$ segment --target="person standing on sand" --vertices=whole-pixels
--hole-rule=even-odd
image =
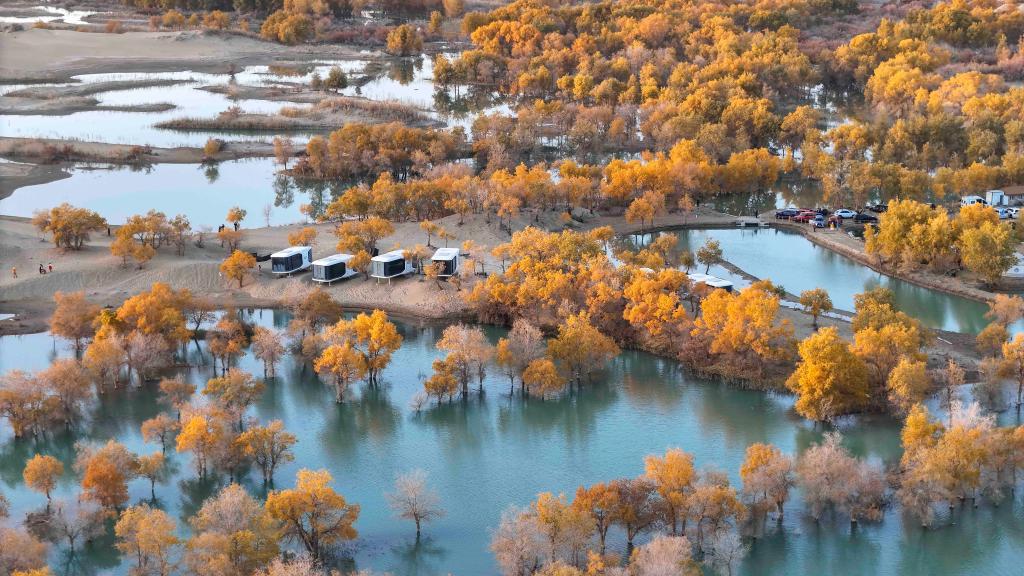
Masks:
[[[17,270],[16,266],[12,266],[11,270],[13,278],[13,279],[17,279],[18,277]]]
[[[48,272],[52,273],[53,269],[53,266],[51,261],[49,264],[48,262]]]

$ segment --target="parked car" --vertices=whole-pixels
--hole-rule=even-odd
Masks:
[[[845,219],[854,218],[857,213],[851,209],[842,208],[834,212],[834,215],[840,218]]]
[[[802,212],[790,219],[795,222],[806,223],[811,221],[818,215],[813,212]]]
[[[1001,207],[996,207],[994,208],[998,215],[999,219],[1003,220],[1012,218],[1012,216],[1009,208]]]
[[[776,219],[790,219],[793,217],[799,215],[800,211],[794,208],[784,208],[786,209],[776,210],[775,215]]]
[[[1010,218],[1015,219],[1018,217],[1020,209],[1019,207],[1010,207],[1005,209],[1010,213]]]
[[[877,203],[879,204],[869,205],[865,208],[873,212],[879,213],[883,213],[887,211],[887,204]]]
[[[873,223],[878,221],[877,217],[869,214],[863,213],[858,213],[853,217],[854,222],[859,223]]]
[[[823,215],[819,214],[814,218],[813,223],[814,227],[819,228],[825,228],[827,224],[826,223],[826,219]]]

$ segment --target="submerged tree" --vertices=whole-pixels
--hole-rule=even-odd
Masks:
[[[285,537],[299,541],[316,562],[322,560],[329,545],[356,538],[357,533],[353,525],[359,515],[360,507],[355,504],[348,504],[343,496],[330,487],[331,476],[326,470],[314,471],[303,469],[297,473],[296,488],[271,492],[267,497],[265,507],[270,516],[283,524]]]
[[[439,497],[427,484],[427,473],[419,468],[400,475],[396,478],[394,491],[386,495],[389,505],[396,516],[414,522],[416,527],[416,536],[418,540],[421,533],[421,524],[443,517],[446,513],[440,505]]]

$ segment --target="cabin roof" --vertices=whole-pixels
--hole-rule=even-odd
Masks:
[[[455,248],[439,248],[432,257],[432,260],[451,260],[459,256],[459,249]]]
[[[271,254],[271,258],[275,258],[288,257],[293,255],[305,252],[311,250],[311,247],[305,246],[293,246],[288,248],[287,248]]]
[[[341,253],[343,254],[336,254],[319,259],[312,262],[313,265],[327,266],[330,265],[347,262],[353,258],[353,255]]]
[[[703,283],[709,286],[716,287],[734,286],[732,282],[708,274],[698,273],[692,273],[688,275],[690,280],[696,283]]]
[[[381,262],[390,262],[398,260],[402,260],[405,258],[404,254],[404,250],[398,249],[400,250],[395,250],[385,253],[380,254],[372,258],[372,261]]]

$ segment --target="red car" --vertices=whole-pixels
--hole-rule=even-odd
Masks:
[[[814,220],[817,215],[814,211],[804,211],[795,216],[791,218],[791,221],[803,223],[806,223]]]

